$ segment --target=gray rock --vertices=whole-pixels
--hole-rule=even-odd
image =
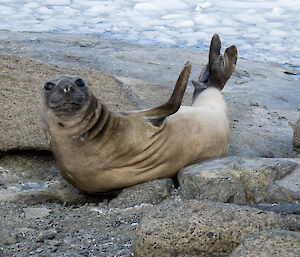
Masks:
[[[35,219],[44,217],[48,216],[51,212],[51,210],[47,208],[43,207],[27,207],[22,210],[24,210],[25,218],[30,219]]]
[[[180,191],[183,196],[188,199],[197,199],[202,200],[206,199],[216,201],[240,204],[267,203],[300,201],[299,173],[300,175],[298,163],[290,160],[282,159],[259,158],[253,159],[237,157],[228,157],[219,159],[209,160],[186,167],[178,173],[178,180],[181,188]]]
[[[267,257],[272,256],[283,257],[291,257],[300,256],[300,233],[296,232],[275,230],[275,231],[264,232],[260,232],[252,234],[246,236],[242,239],[240,244],[230,255],[230,257],[238,257],[242,256],[253,257]]]
[[[10,245],[15,244],[17,243],[17,239],[15,237],[11,236],[6,236],[2,238],[2,243],[5,245]]]
[[[109,208],[123,208],[132,207],[136,205],[145,204],[155,204],[159,203],[171,195],[171,190],[173,186],[173,182],[172,179],[158,179],[160,180],[155,180],[123,189],[121,193],[117,197],[113,199],[109,202]]]
[[[299,118],[296,124],[295,123],[294,131],[294,135],[293,140],[294,150],[298,152],[300,152],[300,120]]]
[[[277,204],[259,204],[249,205],[252,207],[257,208],[264,211],[273,211],[277,213],[284,214],[300,214],[300,204],[298,203],[281,203]]]
[[[253,208],[213,202],[201,202],[194,200],[178,200],[176,201],[166,201],[156,206],[148,213],[144,215],[137,230],[134,245],[134,252],[135,256],[184,256],[188,255],[197,256],[226,256],[235,248],[239,245],[241,238],[247,234],[262,231],[268,231],[274,229],[285,229],[285,225],[278,215],[272,212],[268,213]]]
[[[21,201],[26,204],[32,205],[49,201],[55,201],[70,204],[77,204],[91,202],[100,201],[102,197],[89,195],[82,192],[75,188],[62,178],[56,166],[52,155],[46,152],[21,152],[23,153],[9,154],[5,154],[1,155],[0,178],[2,185],[0,188],[0,202],[5,201]]]

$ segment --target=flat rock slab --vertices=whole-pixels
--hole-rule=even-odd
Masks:
[[[300,170],[297,162],[285,159],[253,158],[255,159],[236,157],[228,157],[219,159],[209,160],[189,166],[181,170],[178,174],[178,180],[181,188],[180,191],[183,196],[188,199],[209,200],[240,204],[291,202],[300,200],[300,182],[299,178]]]
[[[239,257],[243,256],[252,257],[267,257],[271,256],[278,257],[291,257],[300,256],[300,233],[296,232],[289,231],[285,231],[273,230],[275,231],[264,232],[260,232],[252,234],[247,235],[242,239],[240,244],[228,257]]]
[[[254,208],[211,202],[201,202],[194,200],[179,200],[175,201],[166,201],[156,206],[148,213],[144,215],[137,230],[134,245],[134,256],[227,256],[233,249],[239,245],[241,239],[247,234],[262,231],[268,231],[274,229],[284,229],[285,227],[279,216],[274,213],[266,213]]]

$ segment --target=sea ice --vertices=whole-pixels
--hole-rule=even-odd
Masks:
[[[220,33],[224,47],[235,43],[239,51],[239,56],[258,61],[270,61],[285,64],[300,66],[300,60],[299,56],[300,48],[299,40],[300,36],[300,6],[299,1],[285,0],[200,0],[194,1],[182,0],[86,0],[0,0],[0,30],[22,31],[82,33],[148,45],[163,45],[181,47],[197,47],[201,49],[207,49],[211,36],[215,33]]]

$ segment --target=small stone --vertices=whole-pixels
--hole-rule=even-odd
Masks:
[[[57,231],[55,230],[44,230],[46,231],[41,231],[37,237],[36,241],[39,242],[43,242],[48,239],[50,239],[48,240],[54,239],[57,234]]]
[[[109,208],[126,208],[131,207],[142,204],[155,204],[159,203],[171,195],[171,191],[173,186],[173,182],[172,179],[160,179],[140,184],[127,188],[123,189],[121,193],[117,197],[113,199],[109,202]]]
[[[5,238],[4,236],[2,243],[6,245],[12,245],[17,243],[18,242],[16,238],[11,236],[6,236]]]
[[[31,219],[35,219],[45,217],[49,215],[51,211],[50,209],[43,207],[27,207],[23,209],[25,214],[25,218]]]

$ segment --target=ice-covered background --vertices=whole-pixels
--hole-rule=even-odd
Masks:
[[[84,33],[146,45],[158,45],[207,49],[211,36],[217,32],[226,46],[233,44],[238,46],[240,56],[252,60],[300,66],[300,0],[255,0],[251,1],[231,0],[147,0],[116,0],[112,1],[82,0],[0,0],[0,29],[15,31],[58,32]]]

